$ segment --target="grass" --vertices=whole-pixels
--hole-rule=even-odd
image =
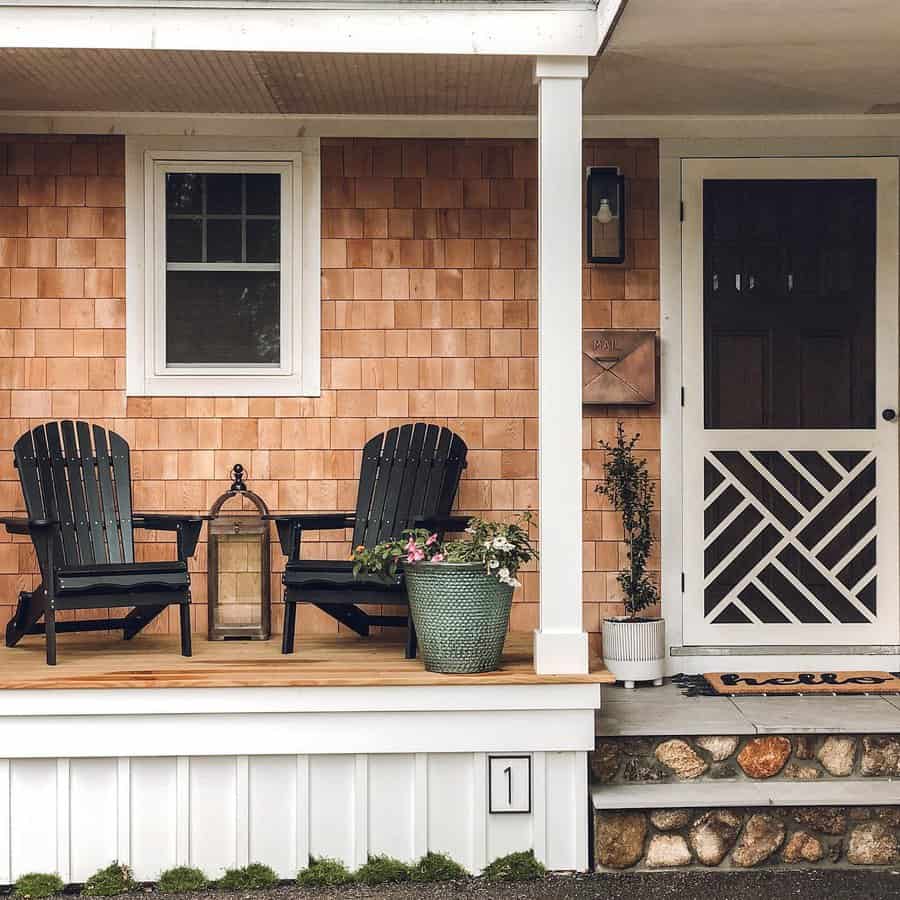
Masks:
[[[128,866],[113,862],[112,864],[100,870],[90,877],[84,885],[82,893],[88,896],[113,896],[131,891],[137,887],[134,881],[131,870]]]
[[[315,859],[310,857],[309,866],[298,874],[297,881],[299,885],[309,887],[319,887],[343,885],[352,883],[355,879],[344,864],[337,860],[329,858],[323,858]]]
[[[260,863],[252,863],[242,868],[227,870],[223,877],[217,882],[217,886],[224,890],[233,891],[258,890],[275,887],[279,883],[279,878],[271,867]]]
[[[515,881],[536,879],[546,874],[546,868],[535,858],[532,850],[512,853],[496,859],[484,869],[483,876],[489,881]]]
[[[203,890],[209,885],[209,881],[201,870],[184,866],[180,866],[165,871],[159,876],[158,888],[161,893],[184,893]]]
[[[42,873],[29,873],[21,876],[16,881],[12,892],[14,896],[23,900],[37,900],[61,893],[64,888],[64,884],[59,875]]]
[[[446,854],[430,852],[423,857],[411,868],[411,880],[415,882],[434,882],[460,880],[469,876],[466,870],[458,863]]]
[[[355,880],[368,885],[376,885],[405,882],[411,879],[411,867],[402,861],[383,855],[369,856],[368,862],[358,869],[355,875]]]

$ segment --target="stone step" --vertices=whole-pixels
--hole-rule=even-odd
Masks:
[[[595,810],[730,807],[805,806],[883,806],[900,805],[900,781],[885,779],[866,778],[799,782],[780,780],[755,781],[735,780],[641,784],[591,784],[591,798]]]

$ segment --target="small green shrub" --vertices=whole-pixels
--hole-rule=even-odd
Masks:
[[[546,869],[534,856],[533,850],[512,853],[496,859],[485,868],[483,872],[484,877],[491,881],[513,881],[526,880],[538,878],[546,874]]]
[[[61,893],[64,888],[64,883],[57,874],[35,873],[29,873],[19,877],[15,883],[12,895],[23,900],[37,900]]]
[[[354,877],[342,862],[329,858],[321,858],[317,859],[310,857],[309,866],[298,874],[297,881],[299,885],[310,887],[320,887],[342,885],[353,882]]]
[[[179,866],[165,871],[159,875],[158,888],[161,893],[184,893],[203,890],[208,886],[209,881],[200,869],[183,866]]]
[[[112,896],[128,892],[137,887],[132,875],[131,869],[126,865],[114,861],[111,865],[98,871],[88,879],[83,888],[83,894],[89,896]]]
[[[460,880],[467,877],[467,872],[462,866],[446,854],[429,852],[414,865],[411,872],[411,881],[416,882],[434,882]]]
[[[396,859],[382,855],[370,856],[366,864],[359,868],[355,874],[356,880],[367,885],[379,885],[389,883],[396,883],[409,881],[411,876],[410,866]]]
[[[270,888],[278,885],[279,879],[275,872],[268,866],[260,863],[252,863],[242,868],[229,870],[228,869],[217,885],[224,890],[235,891],[254,890]]]

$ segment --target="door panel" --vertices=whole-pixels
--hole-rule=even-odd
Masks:
[[[897,160],[867,159],[687,160],[683,165],[684,429],[684,644],[689,645],[885,644],[898,640],[897,494],[898,426],[882,418],[880,410],[897,407]]]

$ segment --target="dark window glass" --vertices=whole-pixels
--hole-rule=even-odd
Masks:
[[[278,365],[280,356],[279,311],[279,294],[280,276],[278,272],[217,271],[170,271],[167,276],[166,317],[167,363],[177,365],[244,365],[251,364]]]
[[[166,230],[167,258],[168,262],[198,262],[203,260],[202,240],[203,228],[203,221],[199,218],[168,218]]]
[[[708,428],[873,428],[875,421],[875,239],[876,189],[874,180],[711,180],[704,182],[704,321],[705,423]]]
[[[242,223],[240,219],[211,219],[207,220],[207,262],[242,262]]]
[[[280,175],[274,174],[252,174],[246,176],[246,212],[251,215],[280,215]]]
[[[280,222],[276,219],[248,219],[246,226],[246,250],[248,262],[270,263],[280,261]]]
[[[242,211],[242,184],[244,176],[237,174],[211,174],[206,176],[207,186],[207,206],[206,210],[208,214],[226,214],[239,215]]]
[[[176,173],[169,173],[166,178],[166,207],[168,213],[188,214],[202,212],[202,197],[203,179],[201,175]]]

